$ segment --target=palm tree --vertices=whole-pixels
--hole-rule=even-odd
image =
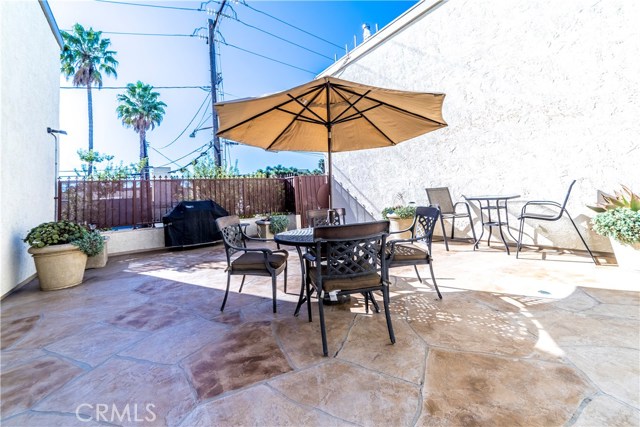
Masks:
[[[148,180],[148,158],[146,138],[146,133],[149,129],[153,129],[161,123],[164,115],[166,104],[158,99],[160,93],[152,91],[153,87],[139,81],[135,84],[129,83],[125,94],[118,95],[117,99],[120,103],[116,110],[119,118],[126,127],[133,127],[134,131],[139,134],[140,152],[139,150],[140,163],[143,167],[143,178]]]
[[[67,79],[73,75],[73,86],[87,86],[89,130],[89,151],[93,151],[93,133],[92,86],[97,85],[100,89],[102,86],[102,74],[117,77],[116,68],[118,64],[114,57],[115,51],[108,50],[111,43],[109,39],[101,38],[102,31],[94,31],[91,27],[87,31],[82,25],[75,23],[72,33],[61,32],[65,44],[61,54],[61,71]],[[88,174],[91,175],[93,171],[93,165],[91,161],[88,166]]]

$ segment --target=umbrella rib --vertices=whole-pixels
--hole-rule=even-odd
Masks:
[[[217,135],[221,135],[222,133],[230,131],[251,121],[269,113],[286,105],[291,103],[291,99],[290,99],[272,107],[268,109],[246,119],[232,126],[225,129],[222,129],[217,132]],[[321,84],[310,88],[310,90],[300,95],[301,96],[305,96],[313,92],[319,88],[323,88],[323,84]]]
[[[280,108],[275,109],[284,113],[294,116],[298,115],[297,120],[302,121],[309,123],[320,124],[324,124],[324,121],[316,120],[316,119],[305,116],[300,113],[297,113]]]
[[[363,94],[357,94],[360,96],[353,103],[349,101],[348,101],[343,95],[336,91],[341,98],[350,106],[347,108],[339,114],[333,119],[334,124],[335,123],[339,122],[341,117],[347,113],[352,108],[357,111],[355,107],[356,104],[361,100],[367,96],[371,91],[370,89]],[[335,91],[338,88],[334,88]]]
[[[291,121],[269,145],[264,149],[270,150],[273,145],[278,141],[287,130],[291,128],[293,124],[297,121],[304,111],[309,111],[315,114],[310,110],[304,104],[300,103],[303,107],[301,111],[295,115]],[[313,102],[322,92],[321,90],[315,94],[309,102],[309,104]],[[293,97],[289,94],[286,95],[290,96],[294,101],[298,102],[296,98]],[[308,118],[303,116],[304,118],[308,120]],[[311,93],[310,91],[306,94]]]
[[[396,142],[394,141],[384,132],[370,120],[361,112],[358,109],[353,103],[351,107],[365,120],[378,132],[392,145],[396,145]],[[341,97],[347,102],[348,102],[345,98],[343,94],[337,91],[335,92]]]
[[[345,117],[333,123],[342,123],[353,120],[357,119],[363,116],[363,114],[367,112],[376,108],[380,107],[382,104],[378,103],[378,104],[367,108],[361,111],[356,110],[356,113],[353,114],[347,117]]]
[[[393,105],[375,98],[373,97],[367,96],[367,99],[377,102],[383,105],[392,109],[421,119],[434,123],[444,126],[446,126],[446,124],[410,111]],[[340,89],[351,94],[356,95],[361,95],[356,92],[350,90],[344,87],[340,87]]]

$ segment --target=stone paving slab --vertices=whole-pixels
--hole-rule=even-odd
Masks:
[[[420,284],[412,268],[394,268],[391,278],[391,312],[397,343],[390,344],[384,313],[365,312],[361,296],[352,296],[349,303],[325,307],[330,358],[322,357],[317,299],[312,299],[312,323],[307,320],[306,305],[298,318],[293,316],[300,284],[299,261],[292,251],[287,294],[282,279],[278,279],[277,314],[272,312],[270,278],[248,277],[242,293],[238,293],[240,278],[234,276],[225,312],[219,312],[226,285],[226,262],[220,246],[112,257],[106,268],[87,271],[82,286],[55,292],[40,292],[37,279],[1,300],[1,425],[13,426],[122,425],[126,426],[295,425],[341,426],[346,425],[517,425],[640,426],[640,309],[639,274],[593,265],[586,257],[563,254],[547,260],[536,259],[535,253],[518,260],[492,247],[473,252],[467,244],[452,244],[450,253],[434,243],[434,271],[444,298],[439,301],[429,278]]]

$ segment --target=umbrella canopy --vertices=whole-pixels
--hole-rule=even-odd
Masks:
[[[329,182],[332,174],[331,153],[392,146],[431,131],[447,126],[442,116],[444,94],[401,91],[370,86],[330,77],[323,77],[292,89],[258,98],[251,98],[219,103],[215,104],[219,121],[218,136],[271,151],[299,151],[328,152]]]

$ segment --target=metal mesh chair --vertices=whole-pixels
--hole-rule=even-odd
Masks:
[[[320,321],[324,356],[328,356],[328,351],[323,302],[324,295],[329,292],[337,297],[361,292],[365,297],[366,309],[368,313],[368,301],[373,300],[373,292],[378,290],[382,293],[388,331],[391,342],[396,343],[389,310],[389,295],[386,264],[384,250],[389,229],[388,221],[374,222],[335,226],[322,226],[314,228],[315,250],[304,255],[308,266],[306,282],[307,304],[309,304],[312,285],[318,296]],[[323,253],[323,258],[313,255]]]
[[[521,248],[524,229],[524,224],[526,219],[541,221],[557,221],[561,219],[564,214],[568,217],[581,240],[591,257],[594,263],[597,264],[596,258],[594,256],[566,208],[567,203],[576,180],[573,180],[569,187],[564,200],[563,204],[553,201],[529,201],[523,206],[519,217],[520,223],[517,243],[516,258],[518,258]],[[553,213],[529,212],[527,211],[533,206],[555,210],[557,208],[557,212]]]
[[[455,220],[459,218],[466,218],[468,219],[473,238],[474,243],[477,241],[470,210],[468,203],[464,201],[453,203],[448,187],[438,187],[436,188],[425,188],[430,205],[439,207],[440,211],[440,222],[446,250],[449,251],[447,236],[444,225],[444,219],[451,219],[452,224],[451,229],[451,239],[454,240],[455,226]],[[457,206],[464,206],[464,211],[460,212]]]
[[[345,224],[345,216],[346,212],[344,208],[335,208],[333,209],[320,209],[308,210],[306,213],[308,226],[314,228],[312,227],[331,225],[338,225]]]
[[[433,233],[436,223],[440,215],[438,207],[417,207],[413,224],[408,229],[399,231],[393,233],[399,233],[410,231],[412,237],[409,239],[403,239],[391,240],[387,242],[387,251],[388,269],[403,266],[413,266],[416,272],[418,279],[422,282],[417,266],[426,264],[429,265],[431,275],[434,287],[440,299],[442,299],[434,274],[433,267],[433,260],[431,256],[431,249]]]
[[[243,231],[238,216],[233,215],[216,219],[216,223],[222,234],[227,260],[227,284],[224,299],[220,310],[223,311],[228,297],[231,275],[243,275],[239,291],[241,292],[247,275],[262,276],[270,276],[272,281],[273,312],[276,313],[276,277],[284,271],[284,285],[286,290],[287,276],[287,266],[288,252],[284,250],[273,250],[266,248],[248,248],[246,243],[250,240],[265,242],[265,239],[256,239],[246,236]],[[232,259],[238,252],[240,255]]]

